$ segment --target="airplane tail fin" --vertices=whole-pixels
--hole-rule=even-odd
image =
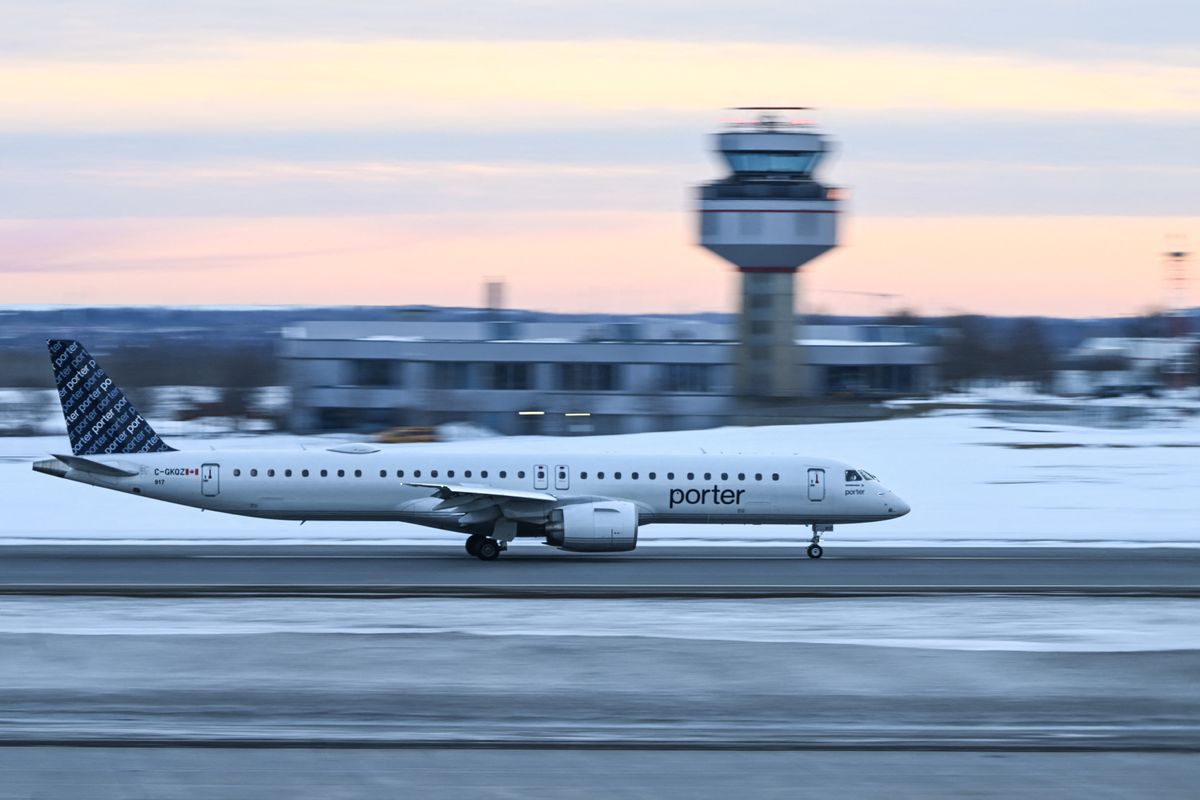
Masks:
[[[78,341],[50,339],[48,345],[56,383],[73,453],[78,456],[124,453],[143,453],[173,451],[159,436],[83,346]]]

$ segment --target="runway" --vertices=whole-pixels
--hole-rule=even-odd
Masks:
[[[299,799],[367,780],[379,795],[514,797],[657,797],[796,796],[799,788],[832,797],[1190,797],[1200,774],[1200,632],[1194,624],[1200,587],[1200,550],[1056,548],[831,548],[816,562],[797,548],[651,547],[615,556],[574,555],[523,545],[490,564],[470,558],[457,547],[74,545],[0,548],[0,798],[87,793],[93,797],[253,797],[274,786]]]
[[[837,547],[834,542],[821,560],[808,559],[802,548],[728,547],[645,547],[628,554],[573,554],[520,543],[494,563],[468,557],[458,545],[442,547],[327,545],[111,545],[7,546],[0,549],[0,594],[81,594],[127,596],[194,596],[244,594],[300,596],[631,597],[810,597],[882,594],[957,593],[1071,594],[1200,597],[1200,549],[1134,548],[891,548]]]

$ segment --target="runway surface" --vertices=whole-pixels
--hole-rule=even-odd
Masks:
[[[489,564],[467,557],[458,547],[192,546],[0,547],[0,798],[39,796],[241,798],[269,796],[602,797],[888,797],[1191,797],[1200,775],[1200,628],[1200,551],[1183,549],[838,549],[813,562],[798,548],[650,548],[612,557],[577,555],[524,546]]]
[[[1200,549],[1080,548],[839,548],[832,543],[821,560],[808,559],[802,548],[724,547],[652,547],[625,554],[574,554],[519,544],[494,563],[468,557],[460,547],[149,545],[6,546],[0,549],[0,593],[93,594],[195,596],[246,593],[289,595],[394,595],[532,597],[786,597],[943,592],[1073,593],[1105,595],[1200,596]]]

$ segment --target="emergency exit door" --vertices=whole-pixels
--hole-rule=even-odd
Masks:
[[[203,496],[214,497],[219,494],[219,465],[215,464],[204,464],[201,468],[201,484]]]
[[[570,485],[569,468],[567,465],[555,465],[555,490],[568,490]]]
[[[825,470],[821,469],[808,469],[808,494],[810,501],[823,501],[825,497]]]

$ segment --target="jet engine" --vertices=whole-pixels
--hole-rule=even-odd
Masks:
[[[546,537],[549,544],[569,551],[592,552],[613,552],[634,550],[637,540],[638,512],[634,503],[619,501],[602,501],[569,505],[552,510],[546,528]]]

